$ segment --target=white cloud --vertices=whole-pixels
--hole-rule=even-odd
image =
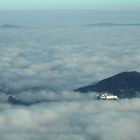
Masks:
[[[44,29],[22,29],[14,30],[6,30],[3,34],[3,30],[0,30],[0,34],[3,38],[0,51],[0,60],[1,58],[0,67],[1,75],[3,75],[2,78],[9,80],[10,84],[15,83],[18,85],[19,81],[24,81],[22,85],[28,81],[32,82],[37,81],[37,83],[45,83],[49,87],[59,89],[71,89],[97,81],[122,71],[137,70],[139,71],[139,44],[140,42],[138,37],[140,36],[139,27],[107,27],[103,28],[95,27],[66,27],[60,26],[62,27],[53,27]]]
[[[131,99],[133,100],[110,101],[105,101],[88,100],[74,101],[66,102],[68,101],[37,104],[33,106],[29,107],[10,107],[5,106],[3,111],[0,115],[0,119],[1,125],[0,127],[1,137],[5,139],[16,139],[23,138],[26,136],[27,140],[34,139],[34,138],[39,139],[46,139],[50,140],[55,139],[64,139],[68,140],[72,139],[77,140],[80,138],[84,140],[88,139],[107,140],[113,137],[115,140],[120,139],[125,139],[130,140],[132,139],[139,140],[139,134],[138,132],[140,128],[139,108],[140,106],[139,99]]]
[[[139,27],[86,27],[82,26],[80,27],[61,26],[57,27],[51,27],[31,29],[28,28],[12,30],[0,30],[0,83],[1,87],[0,106],[0,135],[2,140],[16,140],[20,139],[33,140],[73,140],[108,140],[113,138],[115,140],[121,139],[126,140],[139,140],[140,121],[139,117],[140,99],[126,100],[122,100],[115,102],[109,102],[95,101],[93,92],[87,95],[72,92],[73,89],[84,86],[123,71],[135,70],[140,71],[139,65],[140,59],[139,54],[140,50],[139,46],[140,42],[139,38],[140,34]],[[26,102],[49,101],[36,104],[28,107],[20,106],[11,106],[5,102],[9,99],[5,93],[16,93],[19,99]]]

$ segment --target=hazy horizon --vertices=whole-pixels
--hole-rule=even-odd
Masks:
[[[81,25],[99,23],[126,23],[124,24],[131,23],[140,23],[140,11],[109,11],[89,10],[52,10],[40,11],[36,10],[38,11],[0,11],[0,20],[1,18],[0,24],[7,24],[5,23],[12,24],[17,24],[23,26],[37,26],[56,25]]]

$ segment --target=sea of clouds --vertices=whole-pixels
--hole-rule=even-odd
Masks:
[[[45,140],[72,140],[70,139],[77,140],[108,140],[112,139],[116,140],[120,139],[127,140],[139,140],[140,136],[139,132],[140,128],[140,99],[133,99],[131,100],[121,100],[116,102],[112,101],[102,101],[90,100],[72,101],[68,102],[68,101],[55,102],[36,104],[29,107],[19,106],[13,106],[6,104],[0,104],[0,135],[2,140]]]
[[[140,99],[112,101],[96,101],[95,98],[96,93],[82,94],[73,92],[74,89],[90,84],[123,71],[140,71],[140,46],[139,48],[140,40],[140,26],[125,26],[121,27],[117,26],[110,27],[80,26],[70,26],[49,26],[37,28],[32,28],[24,27],[20,28],[0,29],[0,139],[5,140],[56,140],[108,140],[112,139],[117,140],[140,140],[140,117]],[[11,105],[7,103],[9,94],[15,94],[20,100],[34,104],[30,106],[21,106]]]

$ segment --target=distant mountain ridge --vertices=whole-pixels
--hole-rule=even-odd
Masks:
[[[16,25],[10,24],[2,24],[4,25],[0,25],[0,28],[6,29],[9,28],[19,28],[21,27]]]
[[[93,24],[88,24],[84,26],[140,26],[140,23],[127,23],[129,24],[123,23],[97,23]]]
[[[101,81],[96,84],[91,85],[79,88],[73,91],[84,93],[93,92],[103,93],[106,92],[116,95],[120,98],[129,98],[136,97],[140,96],[140,73],[135,71],[131,71],[133,72],[123,72],[108,78]]]

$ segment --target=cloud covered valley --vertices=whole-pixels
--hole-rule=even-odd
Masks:
[[[128,99],[124,99],[116,101],[99,101],[95,100],[96,93],[82,94],[73,92],[74,89],[99,81],[105,78],[123,71],[140,71],[140,48],[139,46],[140,26],[122,26],[105,27],[91,26],[76,26],[51,26],[36,28],[32,28],[0,29],[0,138],[3,140],[56,140],[108,140],[112,139],[116,140],[120,139],[125,140],[140,140],[140,117],[140,98]],[[21,100],[30,103],[39,102],[30,106],[18,106],[7,103],[8,99],[8,95],[16,95]]]

